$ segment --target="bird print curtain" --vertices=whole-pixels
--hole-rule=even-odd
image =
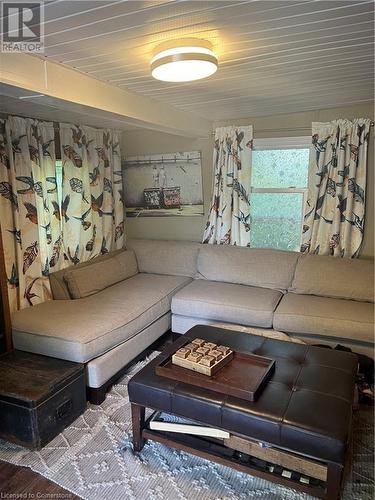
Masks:
[[[11,311],[51,299],[48,275],[51,266],[58,270],[62,260],[56,257],[52,262],[53,244],[60,236],[60,222],[54,215],[54,206],[58,203],[55,170],[55,148],[53,123],[15,117],[10,117],[6,120],[0,120],[0,219],[8,287],[10,307]]]
[[[124,234],[124,215],[121,160],[119,141],[119,135],[116,131],[95,129],[90,127],[65,124],[60,124],[61,153],[63,172],[61,214],[64,251],[70,265],[74,265],[123,246]]]
[[[253,143],[253,131],[252,126],[239,127],[231,126],[216,128],[215,135],[213,162],[214,174],[212,203],[203,238],[203,243],[218,244],[228,244],[242,246],[250,246],[250,203],[249,194],[251,182],[251,154]]]
[[[303,241],[300,252],[353,258],[358,257],[363,239],[365,208],[366,175],[367,153],[369,138],[369,132],[371,123],[369,119],[356,119],[352,121],[346,120],[339,120],[327,123],[313,123],[309,176],[309,189],[304,218],[303,233]]]

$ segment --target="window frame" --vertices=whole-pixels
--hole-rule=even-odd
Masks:
[[[300,136],[296,137],[266,138],[253,139],[253,151],[275,150],[290,149],[311,149],[311,136]],[[254,188],[251,184],[250,189],[250,198],[252,193],[271,193],[269,194],[281,193],[290,194],[288,193],[302,194],[303,198],[302,200],[301,215],[300,240],[300,246],[302,243],[304,217],[304,209],[306,205],[308,191],[308,187],[302,188],[294,186],[291,186],[287,188]],[[252,183],[252,172],[251,177],[250,183]]]

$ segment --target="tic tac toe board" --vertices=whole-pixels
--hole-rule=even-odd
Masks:
[[[214,375],[215,373],[233,359],[233,351],[228,347],[205,341],[202,339],[196,338],[176,351],[172,356],[172,364],[181,366],[188,369],[210,376]]]
[[[254,402],[274,372],[275,361],[269,358],[248,353],[233,351],[227,347],[205,342],[194,349],[191,344],[202,339],[188,339],[173,355],[162,361],[156,366],[155,371],[157,375],[199,387],[230,395]],[[223,354],[221,358],[217,355],[217,362],[207,366],[201,364],[202,358],[212,355],[212,350],[220,352],[220,347]],[[199,352],[200,347],[211,349],[208,353]],[[191,356],[191,353],[197,352],[203,356]],[[189,356],[184,349],[191,350]]]

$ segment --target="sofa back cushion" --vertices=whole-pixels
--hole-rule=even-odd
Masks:
[[[200,244],[192,242],[161,240],[134,239],[127,241],[127,248],[134,250],[137,259],[139,272],[156,274],[195,277],[197,272],[197,257]]]
[[[328,256],[321,256],[308,254],[299,257],[293,281],[289,291],[300,294],[316,295],[337,298],[350,299],[360,301],[374,302],[374,261],[365,259],[354,259],[340,258]]]
[[[291,285],[298,256],[298,253],[266,249],[260,249],[242,248],[233,246],[211,245],[202,245],[199,252],[198,261],[198,270],[201,278],[213,281],[217,281],[247,285],[280,290],[286,290]]]
[[[64,281],[66,282],[71,298],[78,299],[92,295],[119,282],[131,277],[138,273],[137,263],[134,252],[130,250],[115,255],[108,259],[91,263],[91,265],[79,268],[74,268],[66,272],[64,276]]]
[[[76,265],[76,266],[64,269],[54,272],[49,275],[49,279],[52,293],[54,300],[68,300],[72,298],[70,295],[67,285],[64,279],[65,274],[73,269],[78,269],[92,265],[94,263],[104,261],[111,258],[115,255],[125,252],[125,249],[119,249],[104,255],[101,255],[89,260]]]

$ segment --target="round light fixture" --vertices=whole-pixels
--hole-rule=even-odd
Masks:
[[[154,52],[154,56],[151,62],[151,73],[154,78],[162,81],[173,82],[184,82],[198,80],[210,76],[216,72],[218,65],[218,61],[215,54],[212,50],[212,46],[210,42],[199,39],[185,38],[187,39],[176,40],[164,43],[158,46]]]

